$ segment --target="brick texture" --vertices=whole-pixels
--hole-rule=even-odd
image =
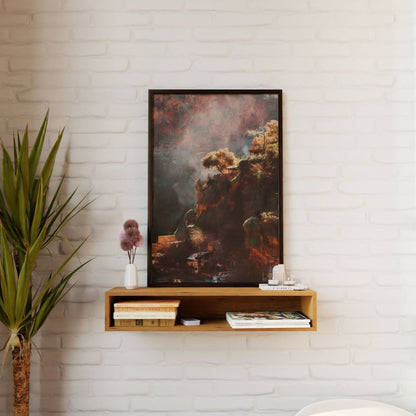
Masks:
[[[131,415],[292,416],[303,406],[317,400],[336,397],[357,397],[384,401],[416,412],[415,329],[416,264],[415,201],[415,32],[415,2],[409,0],[21,0],[0,0],[0,137],[9,146],[15,129],[37,131],[46,109],[50,108],[49,145],[59,129],[65,126],[64,142],[55,175],[66,172],[68,192],[77,187],[98,200],[74,222],[65,235],[74,242],[91,235],[81,254],[81,258],[96,257],[79,275],[77,286],[60,305],[35,340],[43,358],[33,355],[32,392],[32,415]],[[285,264],[300,279],[318,292],[318,331],[314,333],[104,333],[104,290],[122,284],[125,257],[116,240],[123,220],[136,217],[145,231],[147,216],[147,90],[151,88],[282,88],[284,95]],[[11,366],[7,363],[0,385],[0,416],[12,414]],[[146,273],[146,254],[143,248],[136,261],[141,273]],[[0,338],[5,340],[6,332],[0,327]]]

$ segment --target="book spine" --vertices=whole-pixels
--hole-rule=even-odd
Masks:
[[[115,319],[175,319],[176,317],[176,312],[162,312],[142,311],[138,311],[136,312],[114,312],[113,317]]]
[[[164,327],[174,326],[175,324],[175,319],[160,319],[159,322],[159,326]]]
[[[118,306],[114,305],[114,311],[117,312],[134,312],[139,311],[170,312],[176,312],[178,308],[174,307],[148,307],[128,306]]]
[[[152,308],[157,307],[161,307],[165,308],[168,307],[172,307],[176,308],[180,305],[180,301],[172,302],[154,302],[142,301],[144,302],[139,301],[133,302],[128,301],[124,301],[122,302],[116,302],[114,303],[114,307],[148,307]]]
[[[119,327],[132,327],[136,326],[151,327],[157,326],[162,327],[174,326],[176,320],[172,319],[114,319],[114,326]]]

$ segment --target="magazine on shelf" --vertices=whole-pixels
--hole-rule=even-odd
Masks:
[[[227,321],[232,328],[266,328],[264,329],[271,328],[309,328],[310,324],[309,323],[305,323],[297,324],[280,322],[280,323],[276,322],[271,324],[255,323],[256,324],[236,323],[228,322],[228,319]]]
[[[292,328],[301,328],[310,327],[310,319],[300,312],[227,312],[226,319],[232,328]]]

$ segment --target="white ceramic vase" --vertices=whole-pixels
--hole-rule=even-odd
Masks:
[[[138,275],[137,268],[135,264],[128,264],[126,265],[125,274],[124,285],[126,289],[134,289],[138,287]]]

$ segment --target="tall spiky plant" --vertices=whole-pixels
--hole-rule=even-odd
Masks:
[[[77,191],[73,192],[60,203],[60,198],[64,177],[60,181],[56,189],[49,199],[50,182],[57,154],[63,135],[63,129],[59,134],[43,165],[39,164],[45,140],[49,112],[48,110],[31,150],[29,150],[29,138],[27,126],[22,139],[18,136],[13,141],[13,161],[1,140],[2,152],[2,174],[0,192],[0,247],[1,251],[0,272],[0,320],[8,329],[9,335],[5,345],[3,364],[8,351],[12,350],[12,359],[14,386],[14,414],[21,416],[29,415],[29,394],[30,360],[32,339],[44,323],[52,310],[72,287],[71,280],[75,273],[89,261],[83,263],[70,272],[64,272],[66,266],[84,244],[85,240],[75,248],[71,248],[71,252],[62,262],[57,264],[54,271],[38,278],[37,284],[33,285],[32,276],[39,253],[57,238],[62,238],[60,232],[67,223],[91,202],[85,202],[86,196],[69,210],[69,205]]]

